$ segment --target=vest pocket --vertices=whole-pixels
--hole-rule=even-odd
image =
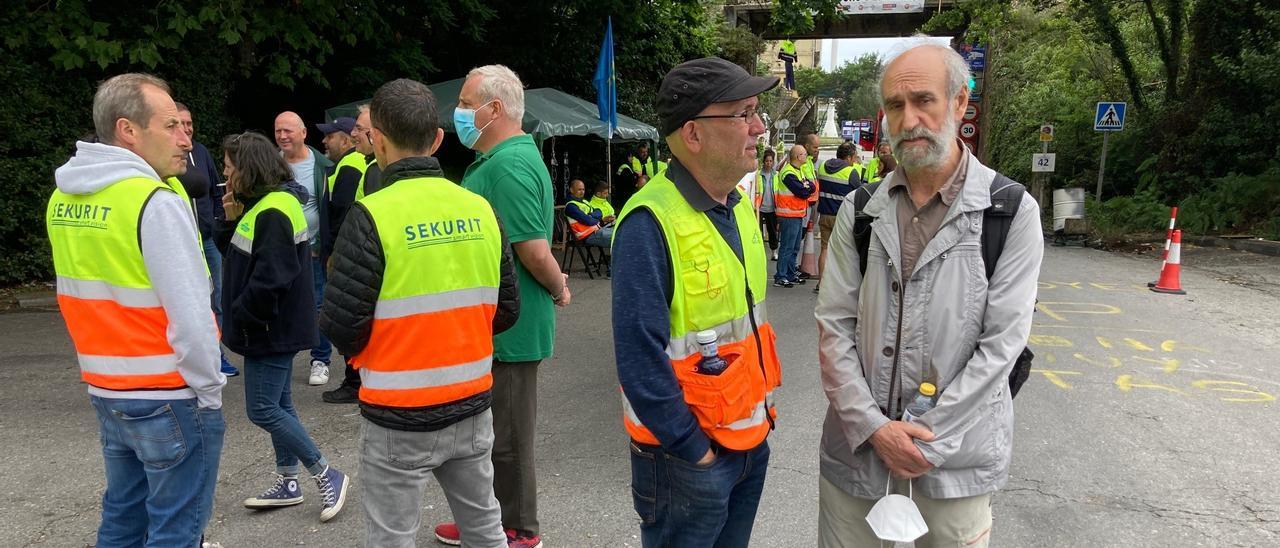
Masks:
[[[681,272],[681,279],[685,294],[697,296],[708,295],[711,299],[720,296],[729,283],[726,268],[722,262],[710,257],[705,257],[685,262]]]
[[[755,358],[748,359],[744,353],[745,345],[741,343],[731,343],[721,346],[721,354],[729,365],[720,375],[707,375],[697,372],[696,367],[700,355],[695,354],[683,366],[678,363],[675,367],[676,376],[684,392],[685,401],[689,404],[703,429],[709,432],[739,420],[751,417],[756,402],[751,397],[753,383],[751,376]]]

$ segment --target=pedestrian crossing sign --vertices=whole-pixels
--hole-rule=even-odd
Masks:
[[[1098,102],[1096,107],[1095,120],[1095,131],[1123,131],[1127,103],[1123,102]]]

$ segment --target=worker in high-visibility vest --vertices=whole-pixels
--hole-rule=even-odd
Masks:
[[[755,167],[755,139],[766,130],[757,112],[759,95],[778,85],[776,78],[753,77],[737,65],[715,57],[684,62],[667,74],[660,85],[657,108],[662,131],[675,159],[624,206],[615,231],[613,261],[613,324],[616,362],[623,395],[623,424],[631,440],[632,490],[643,546],[747,546],[767,468],[769,449],[767,439],[776,418],[772,393],[779,384],[781,370],[766,309],[767,260],[751,202],[735,189],[739,180]],[[724,362],[707,361],[704,371],[701,351],[716,353]]]
[[[216,243],[224,256],[223,345],[244,357],[246,409],[250,421],[270,434],[276,474],[273,484],[260,494],[243,500],[245,508],[268,509],[301,504],[304,498],[298,479],[305,468],[318,487],[322,522],[330,520],[343,509],[350,478],[330,465],[297,416],[291,396],[292,365],[297,352],[313,348],[316,341],[316,314],[307,221],[302,207],[307,200],[307,189],[293,180],[292,170],[266,137],[253,131],[227,137],[222,143],[224,172],[228,187],[222,203],[226,220],[220,224]]]
[[[380,162],[384,162],[382,190],[355,203],[331,257],[331,275],[320,319],[321,328],[356,367],[362,380],[358,394],[361,416],[361,485],[368,546],[413,546],[421,519],[422,494],[433,474],[449,500],[463,545],[492,548],[508,546],[494,487],[491,453],[494,442],[492,399],[493,335],[514,325],[520,308],[511,250],[492,206],[482,197],[446,179],[433,154],[443,140],[433,93],[421,82],[401,78],[383,85],[374,95],[370,109],[374,147]],[[405,455],[429,455],[406,460]]]
[[[574,239],[582,241],[590,245],[607,248],[611,244],[613,228],[607,225],[613,221],[612,215],[606,222],[603,210],[595,207],[585,200],[585,183],[580,179],[575,179],[570,182],[569,190],[570,200],[565,204],[564,211],[569,230]]]
[[[600,210],[602,214],[602,219],[606,224],[611,223],[616,219],[616,211],[610,200],[611,192],[608,182],[602,181],[597,183],[592,196],[588,203],[593,207]]]
[[[818,267],[820,279],[825,268],[826,250],[834,228],[836,217],[845,200],[845,197],[862,184],[861,177],[862,166],[857,163],[856,145],[851,142],[845,142],[837,148],[836,157],[821,164],[816,168],[820,186],[818,209],[819,219],[818,223],[821,242]],[[815,287],[815,293],[819,288]]]
[[[805,147],[801,145],[794,145],[782,167],[775,176],[774,185],[775,212],[778,218],[780,238],[780,248],[774,279],[774,286],[786,288],[804,284],[805,280],[799,276],[797,261],[804,232],[804,223],[807,212],[809,196],[816,194],[818,188],[803,174],[803,166],[808,163]]]
[[[863,183],[873,183],[881,181],[887,174],[896,168],[896,160],[893,156],[892,151],[892,147],[888,141],[883,141],[876,146],[876,156],[869,160],[864,169],[863,174]]]
[[[146,74],[120,74],[99,84],[92,107],[97,142],[76,142],[76,154],[55,172],[56,189],[48,202],[46,228],[52,250],[58,304],[77,355],[81,381],[85,383],[98,418],[106,479],[97,546],[198,546],[211,512],[225,428],[221,396],[227,378],[221,373],[217,330],[210,302],[211,285],[195,217],[177,177],[185,171],[191,142],[179,122],[178,111],[165,81]]]

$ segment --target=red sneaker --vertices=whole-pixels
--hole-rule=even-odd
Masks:
[[[542,548],[543,545],[539,535],[528,536],[519,534],[513,529],[504,529],[508,539],[508,548]]]
[[[455,523],[450,522],[440,524],[435,527],[434,532],[437,541],[443,544],[454,546],[461,546],[460,531]]]

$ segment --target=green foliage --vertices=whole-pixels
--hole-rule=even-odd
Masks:
[[[722,25],[717,28],[716,41],[717,56],[733,62],[743,67],[749,72],[755,72],[760,55],[767,49],[767,44],[761,37],[755,34],[746,26],[734,26]]]
[[[783,36],[807,32],[813,29],[816,23],[822,21],[833,21],[842,16],[837,12],[838,0],[773,0],[773,6],[769,27],[777,34]]]
[[[512,67],[529,88],[551,86],[591,100],[595,95],[592,79],[607,16],[613,15],[620,112],[654,123],[653,99],[662,76],[679,62],[717,53],[717,23],[707,2],[674,0],[425,0],[384,2],[369,0],[195,0],[180,2],[97,2],[90,0],[25,1],[0,12],[5,35],[0,41],[0,74],[5,74],[0,95],[0,193],[0,285],[47,278],[52,274],[43,218],[55,168],[65,162],[75,140],[92,130],[90,107],[97,82],[122,72],[146,71],[167,79],[175,97],[193,108],[197,140],[214,147],[222,135],[247,129],[269,131],[276,112],[295,109],[311,123],[327,107],[369,97],[379,84],[401,76],[433,83],[461,76],[475,66],[498,62]],[[735,36],[734,48],[747,38]],[[313,130],[310,143],[320,144]]]
[[[1203,190],[1183,201],[1180,207],[1179,221],[1185,230],[1198,233],[1233,233],[1245,231],[1252,231],[1273,239],[1280,239],[1280,227],[1275,223],[1280,222],[1280,162],[1276,162],[1269,169],[1257,175],[1247,175],[1231,174],[1210,180]]]
[[[1157,232],[1168,225],[1169,207],[1163,204],[1152,191],[1145,191],[1129,196],[1119,196],[1098,203],[1090,194],[1086,199],[1086,215],[1090,220],[1093,231],[1105,241],[1117,241],[1127,234]]]
[[[838,100],[836,115],[839,120],[853,120],[865,118],[874,118],[879,108],[875,85],[881,66],[881,62],[877,54],[866,54],[851,62],[847,62],[834,72],[829,73],[819,68],[797,67],[796,72],[796,91],[803,100],[814,97],[833,98]]]

